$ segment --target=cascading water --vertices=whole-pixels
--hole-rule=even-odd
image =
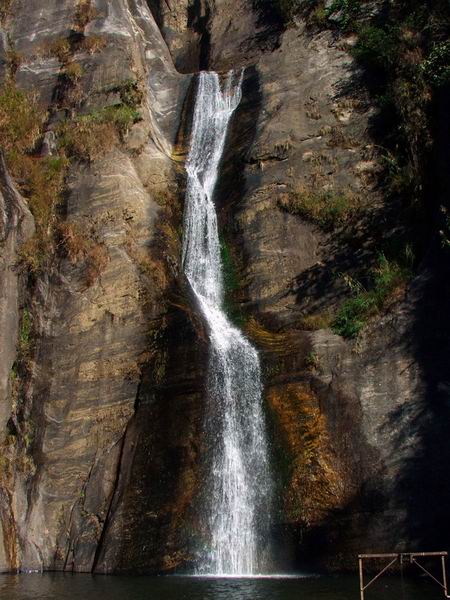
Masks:
[[[230,119],[241,98],[242,75],[228,73],[222,88],[218,74],[213,72],[201,72],[199,77],[190,149],[187,162],[187,188],[185,204],[183,251],[183,269],[191,285],[208,328],[210,345],[207,382],[208,404],[206,423],[206,436],[210,445],[209,470],[205,507],[209,544],[200,561],[198,572],[206,574],[229,575],[254,575],[264,570],[263,545],[265,535],[263,529],[269,523],[271,481],[268,457],[268,448],[262,404],[261,374],[258,354],[246,338],[228,319],[223,308],[224,298],[220,245],[213,195]]]

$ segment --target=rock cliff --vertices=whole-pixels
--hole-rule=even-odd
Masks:
[[[79,0],[3,2],[2,79],[35,96],[43,113],[40,136],[29,153],[37,160],[64,161],[64,185],[46,227],[35,230],[27,200],[38,226],[43,218],[14,161],[0,165],[1,256],[0,329],[1,536],[0,569],[46,569],[105,572],[164,572],[188,568],[201,538],[201,516],[194,511],[201,479],[203,375],[207,348],[201,323],[179,268],[185,157],[197,70],[244,69],[243,99],[232,123],[217,200],[232,282],[228,291],[230,308],[263,356],[265,398],[277,479],[277,506],[272,531],[282,567],[298,568],[308,557],[329,568],[351,568],[357,551],[426,550],[445,545],[449,534],[445,507],[450,497],[446,474],[449,450],[446,431],[448,419],[448,268],[431,236],[422,237],[422,252],[412,275],[399,281],[353,340],[336,326],[342,305],[362,287],[369,271],[386,273],[381,240],[393,238],[401,209],[388,198],[382,184],[386,163],[372,126],[377,110],[350,51],[355,43],[355,34],[316,27],[301,17],[288,28],[274,13],[246,0]],[[443,199],[447,182],[442,150],[446,140],[437,139],[429,192]],[[39,234],[48,240],[46,256],[37,267],[20,249]],[[440,120],[436,130],[449,132]]]

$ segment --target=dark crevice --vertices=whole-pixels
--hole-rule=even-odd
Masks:
[[[165,0],[147,0],[147,4],[172,57],[173,63],[179,72],[185,74],[194,73],[208,68],[210,43],[209,25],[211,12],[207,3],[203,0],[194,0],[187,8],[187,27],[185,32],[173,31],[165,22],[163,6],[163,2],[171,13],[173,7]],[[173,40],[178,38],[182,40],[181,49],[177,43],[178,49],[174,51]]]
[[[147,4],[151,13],[155,20],[155,21],[160,29],[163,27],[163,18],[161,9],[161,5],[159,0],[147,0]]]
[[[198,70],[207,70],[209,65],[210,45],[211,38],[209,29],[211,13],[210,6],[203,4],[202,0],[194,0],[194,3],[188,7],[188,27],[198,34],[200,39],[199,46]]]
[[[104,520],[102,529],[93,560],[91,571],[92,573],[96,572],[97,565],[103,549],[104,542],[109,526],[113,509],[114,502],[117,493],[121,472],[125,443],[130,424],[137,414],[135,413],[131,420],[128,423],[124,433],[120,441],[120,450],[117,462],[116,475],[115,473],[114,483],[110,498],[108,509]],[[136,395],[135,405],[137,401],[137,397]]]

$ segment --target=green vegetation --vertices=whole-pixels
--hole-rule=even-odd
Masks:
[[[427,6],[418,1],[394,0],[383,14],[357,27],[358,39],[352,51],[354,57],[364,70],[366,82],[374,102],[379,106],[379,116],[377,120],[378,140],[384,154],[386,195],[392,199],[400,200],[402,209],[399,219],[408,233],[409,242],[412,246],[422,243],[424,236],[444,235],[447,228],[444,215],[446,208],[436,217],[430,217],[430,209],[437,210],[427,198],[429,183],[428,176],[433,148],[432,141],[436,125],[434,116],[436,108],[448,95],[450,79],[450,5],[442,0],[431,0]],[[440,221],[440,226],[431,230],[430,224]]]
[[[320,358],[316,352],[312,351],[309,351],[305,358],[305,365],[308,369],[313,370],[319,370],[320,368]]]
[[[352,29],[361,15],[364,3],[365,4],[364,0],[334,0],[330,3],[326,3],[325,0],[254,0],[254,5],[259,8],[267,10],[270,9],[278,14],[283,23],[288,24],[292,22],[296,16],[301,16],[307,18],[310,24],[321,27],[328,26],[336,26],[345,31]]]
[[[305,219],[315,223],[325,230],[329,231],[343,224],[356,214],[359,206],[359,201],[358,197],[351,193],[338,192],[331,190],[323,191],[315,191],[304,188],[299,188],[287,197],[280,199],[279,204],[280,208],[292,214],[298,215]]]
[[[440,144],[438,130],[443,124],[443,107],[447,106],[450,92],[450,5],[447,0],[393,0],[377,5],[366,0],[271,0],[272,14],[275,9],[286,26],[299,16],[311,27],[332,29],[336,34],[353,32],[357,43],[347,46],[359,67],[348,90],[366,106],[368,101],[378,109],[372,117],[370,133],[384,168],[379,175],[379,189],[384,195],[384,207],[380,209],[379,227],[374,221],[369,238],[352,234],[349,224],[358,231],[358,221],[352,219],[352,215],[361,215],[358,205],[335,193],[319,191],[317,186],[310,190],[300,190],[279,203],[282,208],[310,220],[327,231],[339,226],[339,243],[356,248],[363,244],[368,264],[372,264],[377,252],[382,252],[376,268],[359,272],[357,282],[348,271],[346,275],[352,295],[338,311],[333,321],[333,330],[347,337],[355,337],[370,317],[387,308],[392,298],[403,289],[419,260],[405,263],[403,252],[394,249],[406,245],[420,258],[425,248],[438,239],[443,250],[450,251],[450,207],[446,198],[436,201],[439,193],[430,175],[433,171],[436,152],[445,153],[445,149],[433,148],[433,142]],[[328,146],[351,147],[352,141],[343,139],[343,129],[332,132]],[[321,315],[305,316],[305,328],[322,327],[328,320]]]
[[[222,238],[220,242],[221,257],[223,278],[224,289],[226,294],[232,294],[239,286],[238,278],[236,272],[234,263],[229,247],[223,238]]]
[[[323,329],[331,327],[334,332],[346,338],[355,338],[366,325],[370,318],[375,316],[403,297],[407,286],[413,274],[412,266],[414,261],[410,248],[406,247],[399,260],[388,259],[383,253],[379,255],[376,267],[372,269],[369,275],[369,283],[367,288],[359,281],[348,275],[342,276],[349,287],[352,296],[342,304],[335,314],[331,311],[311,315],[303,317],[299,325],[303,330],[312,330]],[[309,353],[305,359],[305,365],[317,369],[314,358]]]
[[[132,79],[128,79],[104,88],[104,93],[114,93],[119,94],[121,103],[131,108],[135,109],[142,104],[144,97],[144,93],[140,81]]]
[[[74,52],[79,51],[84,51],[90,54],[94,54],[102,50],[107,44],[106,39],[100,35],[83,35],[82,37],[76,38],[71,41],[67,38],[59,38],[47,44],[44,44],[40,51],[43,56],[52,56],[58,59],[62,65],[69,63]]]
[[[383,70],[391,67],[395,58],[396,40],[395,38],[396,32],[378,27],[373,25],[364,25],[359,30],[357,43],[354,48],[352,53],[359,63],[363,64],[367,67],[373,69],[379,69]]]
[[[411,269],[408,265],[389,260],[381,253],[378,261],[378,265],[373,269],[371,286],[368,290],[359,282],[347,276],[346,280],[354,296],[342,304],[331,326],[334,332],[347,338],[355,338],[366,324],[369,318],[374,316],[386,307],[388,303],[392,302],[402,296],[406,286],[412,275]]]
[[[111,123],[122,136],[128,132],[132,125],[142,120],[140,113],[134,107],[124,104],[106,107],[89,115],[95,123]]]
[[[24,308],[22,314],[21,325],[19,337],[19,341],[20,349],[22,353],[26,353],[28,351],[30,343],[31,325],[31,320],[29,310],[26,308]]]
[[[79,117],[72,121],[68,120],[61,125],[58,132],[60,146],[68,156],[72,159],[89,162],[103,156],[112,149],[117,141],[117,136],[115,128],[110,123],[100,123],[93,121],[88,117]]]
[[[346,31],[354,29],[357,23],[357,19],[361,16],[364,2],[360,0],[334,0],[329,7],[325,8],[325,14],[328,20],[332,19],[334,23],[336,23],[341,30]],[[323,6],[323,3],[319,3],[319,8]]]
[[[0,91],[0,135],[8,167],[21,192],[26,198],[35,219],[36,229],[35,235],[22,246],[20,255],[21,263],[31,273],[37,273],[42,270],[54,252],[61,234],[56,209],[61,200],[70,158],[81,160],[91,160],[101,155],[114,145],[140,117],[135,108],[125,104],[110,106],[87,115],[69,119],[60,125],[55,133],[59,138],[59,153],[53,156],[42,156],[37,152],[42,136],[47,114],[40,106],[36,95],[19,89],[13,79],[14,70],[10,68],[11,74]],[[66,102],[74,106],[80,103],[75,97],[79,81],[83,75],[83,69],[79,63],[71,61],[71,45],[67,39],[58,39],[49,46],[48,52],[57,56],[64,66],[62,73],[65,82]],[[105,266],[108,258],[105,247],[91,240],[84,250],[77,255],[86,262],[86,279],[89,286]],[[128,82],[125,89],[130,90],[131,86]]]
[[[22,173],[22,191],[28,199],[28,203],[35,219],[36,232],[33,238],[23,245],[21,252],[22,261],[29,267],[31,271],[36,272],[42,267],[53,248],[53,226],[56,220],[55,209],[61,199],[61,194],[64,188],[64,179],[68,164],[66,159],[62,157],[46,157],[38,158],[26,156],[20,158],[20,169]],[[19,171],[16,166],[15,172],[16,178]]]
[[[439,87],[450,84],[450,41],[446,40],[432,45],[432,49],[428,56],[423,62],[421,66],[425,77],[431,84],[437,87]]]
[[[229,318],[236,324],[239,326],[243,326],[245,322],[245,318],[236,302],[235,303],[234,294],[239,288],[239,281],[234,260],[229,247],[225,240],[221,237],[220,244],[224,292],[224,309]]]
[[[132,126],[141,120],[141,115],[137,109],[142,103],[144,95],[139,82],[135,80],[125,80],[102,90],[105,94],[116,93],[121,98],[119,103],[95,110],[87,114],[77,116],[62,123],[59,129],[59,140],[60,146],[69,157],[77,160],[89,162],[103,156],[115,146],[127,133]],[[72,66],[71,79],[82,77],[82,71],[76,67],[77,63],[70,63],[65,70]]]

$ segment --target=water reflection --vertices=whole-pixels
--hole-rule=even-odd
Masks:
[[[60,574],[0,575],[0,600],[257,600],[355,600],[359,598],[358,579],[352,576],[287,578],[222,579],[193,577],[152,577],[94,576],[79,574]],[[383,579],[367,593],[367,600],[436,600],[441,597],[440,589],[427,581],[421,580],[407,580],[403,582],[399,577],[388,577]]]

